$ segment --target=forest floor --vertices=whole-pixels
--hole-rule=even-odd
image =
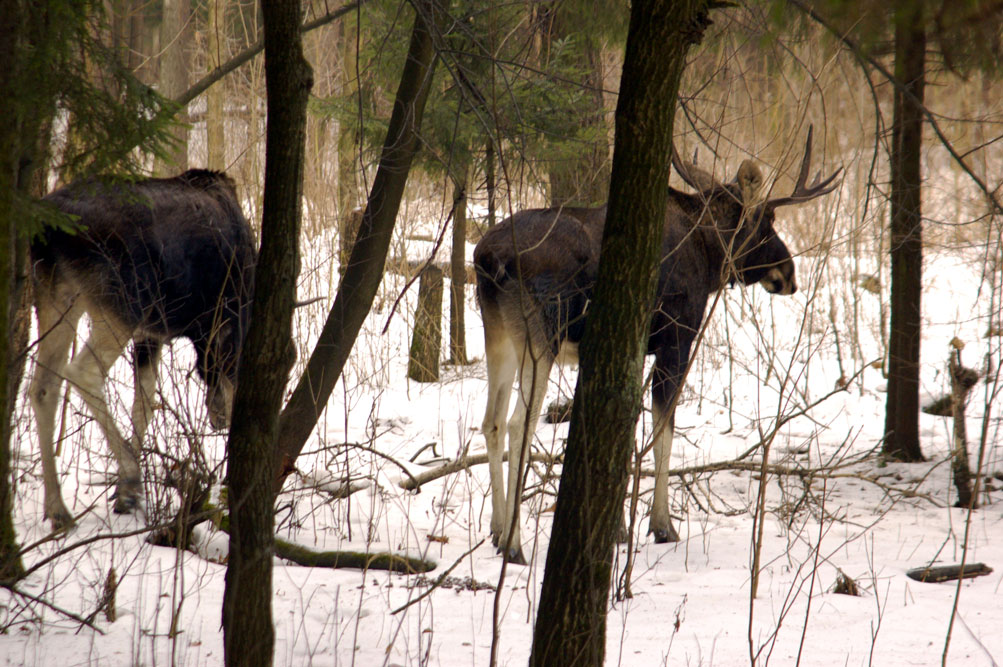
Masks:
[[[1003,451],[995,385],[978,384],[967,411],[973,468],[984,431],[982,507],[972,513],[956,508],[949,463],[951,419],[923,414],[920,420],[925,464],[884,463],[879,456],[887,380],[869,363],[882,357],[879,297],[857,287],[860,268],[845,259],[798,258],[800,292],[792,297],[771,297],[757,287],[725,292],[680,402],[672,466],[679,468],[733,461],[761,463],[763,439],[771,442],[767,477],[736,463],[672,479],[670,494],[682,541],[664,546],[646,535],[652,478],[642,478],[633,542],[618,547],[607,628],[607,665],[940,665],[950,636],[946,665],[994,665],[1003,662]],[[480,324],[472,289],[468,289],[467,339],[472,365],[444,367],[440,381],[421,385],[405,378],[416,285],[391,312],[406,279],[390,273],[343,378],[277,506],[277,535],[311,549],[401,553],[433,560],[438,567],[425,575],[304,567],[275,559],[273,607],[277,665],[488,665],[494,649],[499,666],[527,663],[560,471],[535,463],[523,505],[523,538],[529,566],[505,565],[490,544],[487,467],[483,464],[424,484],[418,493],[402,490],[400,482],[466,454],[484,453],[481,432],[486,384]],[[23,560],[37,569],[13,592],[0,591],[0,663],[10,665],[222,665],[221,613],[227,537],[206,524],[198,529],[194,552],[148,545],[137,531],[176,502],[164,485],[164,453],[185,459],[196,443],[219,480],[225,439],[207,433],[200,386],[190,373],[191,349],[178,342],[167,352],[161,390],[164,405],[148,434],[146,511],[130,517],[112,514],[107,481],[114,468],[102,439],[76,399],[70,401],[60,462],[64,497],[81,519],[73,532],[46,542],[41,475],[29,409],[20,406],[15,449],[18,539],[32,547]],[[951,337],[967,342],[962,360],[980,371],[1000,361],[999,338],[983,337],[993,316],[984,257],[941,254],[927,257],[931,280],[924,295],[923,400],[947,392],[946,361]],[[921,583],[905,576],[913,568],[963,561],[993,567],[992,574],[959,582]],[[302,365],[330,305],[319,302],[296,314]],[[303,273],[300,297],[335,294],[337,273],[328,260]],[[559,455],[568,426],[540,423],[533,449]],[[553,373],[548,400],[573,394],[575,370]],[[124,359],[114,371],[120,413],[127,414],[129,369]],[[117,577],[114,622],[99,611],[111,568]],[[364,487],[346,499],[328,493],[348,478]],[[322,259],[331,255],[331,241],[317,238],[305,250]],[[752,556],[758,541],[761,551],[758,592],[752,597]],[[762,535],[753,527],[761,485],[766,485]],[[859,596],[833,592],[841,575],[855,581]],[[638,448],[650,437],[650,412],[638,426]]]

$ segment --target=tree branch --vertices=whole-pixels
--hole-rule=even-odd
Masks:
[[[263,51],[264,47],[263,37],[259,39],[244,50],[207,74],[181,95],[172,100],[181,106],[187,105],[214,84],[252,59]],[[366,0],[356,0],[324,15],[314,20],[304,23],[300,29],[303,34],[333,22],[349,12],[358,8]]]
[[[942,131],[933,112],[915,96],[907,86],[874,58],[866,54],[860,45],[850,37],[840,31],[829,21],[803,0],[788,0],[789,3],[831,33],[849,49],[858,59],[874,68],[907,99],[920,110],[943,145],[950,155],[985,195],[997,212],[1003,213],[1003,206],[997,198],[995,193],[973,172]]]

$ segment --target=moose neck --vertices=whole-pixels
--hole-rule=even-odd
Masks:
[[[690,224],[689,242],[696,244],[706,258],[707,285],[712,293],[735,281],[737,274],[742,272],[753,250],[754,239],[757,222],[751,215],[743,220],[743,208],[738,195],[729,189],[716,193],[708,199],[702,195],[691,195],[676,191],[676,201],[687,215],[679,217]]]

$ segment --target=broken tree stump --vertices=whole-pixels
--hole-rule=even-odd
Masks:
[[[443,271],[431,263],[423,271],[420,278],[418,300],[409,358],[408,378],[420,382],[432,382],[439,379],[439,362],[442,334]]]
[[[963,343],[959,341],[953,347],[950,355],[948,368],[951,381],[953,433],[952,441],[952,477],[958,493],[957,507],[975,508],[979,505],[973,493],[971,469],[969,463],[965,417],[968,395],[977,382],[979,376],[977,371],[964,367],[961,362],[960,353]]]

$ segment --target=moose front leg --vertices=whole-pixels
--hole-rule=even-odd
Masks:
[[[671,454],[674,431],[674,410],[667,414],[664,407],[657,401],[653,402],[655,478],[654,495],[650,521],[649,532],[654,534],[656,543],[678,542],[680,538],[671,523],[668,501],[668,485]]]
[[[157,374],[162,346],[160,341],[152,339],[141,339],[134,342],[133,362],[134,384],[134,396],[132,410],[133,434],[131,441],[131,446],[135,452],[140,452],[145,432],[154,410]]]
[[[653,440],[653,451],[655,462],[655,487],[648,534],[654,534],[656,543],[678,542],[680,537],[672,525],[669,512],[668,495],[669,473],[674,432],[675,400],[680,384],[677,373],[671,368],[666,368],[667,364],[661,354],[656,357],[652,386]]]
[[[91,324],[91,333],[84,347],[76,355],[66,369],[66,378],[76,389],[87,404],[105,436],[117,460],[119,469],[114,508],[115,513],[130,513],[138,504],[141,488],[138,452],[134,450],[131,443],[122,436],[114,421],[104,397],[104,386],[109,370],[124,350],[126,342],[131,334],[107,320],[95,317]]]

